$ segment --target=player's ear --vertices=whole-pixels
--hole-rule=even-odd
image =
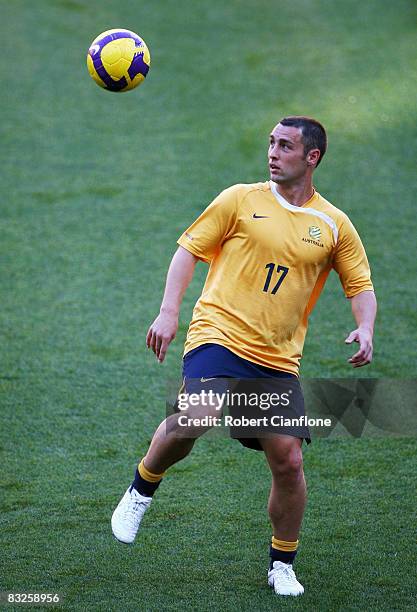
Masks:
[[[317,149],[311,149],[307,154],[307,155],[306,159],[309,166],[316,167],[320,158],[320,151],[317,147]]]

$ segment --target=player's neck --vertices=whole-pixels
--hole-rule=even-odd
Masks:
[[[292,184],[284,184],[286,183],[276,184],[276,186],[278,191],[287,201],[295,206],[302,206],[313,196],[314,191],[313,185],[311,181],[303,181],[302,183]]]

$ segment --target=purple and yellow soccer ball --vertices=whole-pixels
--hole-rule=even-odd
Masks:
[[[150,55],[148,47],[142,38],[134,32],[124,29],[112,29],[102,33],[93,40],[87,54],[87,65],[90,75],[99,86],[112,92],[124,92],[135,88],[143,82],[150,68]]]

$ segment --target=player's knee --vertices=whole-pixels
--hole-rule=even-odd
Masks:
[[[179,413],[170,416],[166,421],[167,427],[167,435],[171,435],[178,439],[183,440],[197,439],[207,432],[210,427],[202,420],[184,413]]]
[[[279,480],[297,480],[303,475],[303,460],[301,448],[297,445],[294,445],[281,455],[277,456],[275,460],[271,464],[271,469],[273,476]]]

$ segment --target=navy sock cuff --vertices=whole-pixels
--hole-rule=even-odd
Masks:
[[[270,544],[270,569],[272,569],[273,561],[280,561],[284,563],[291,564],[293,563],[297,553],[297,550],[289,552],[290,551],[282,551],[272,547]]]
[[[162,481],[162,479],[157,482],[152,483],[144,479],[139,473],[136,468],[135,477],[132,486],[142,495],[148,497],[152,497]]]

